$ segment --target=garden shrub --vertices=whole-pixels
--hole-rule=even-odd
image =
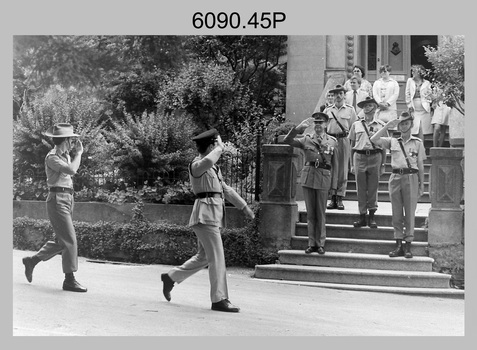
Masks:
[[[86,258],[134,263],[179,265],[187,260],[197,252],[197,239],[192,229],[186,226],[166,223],[153,223],[142,219],[141,210],[141,205],[137,205],[133,219],[128,223],[104,222],[90,223],[74,221],[78,244],[78,254]],[[227,266],[253,267],[257,264],[274,262],[278,256],[266,252],[260,244],[256,220],[251,220],[248,225],[239,229],[222,229],[222,235]],[[22,217],[13,219],[13,249],[36,251],[47,241],[53,238],[54,234],[49,221]]]

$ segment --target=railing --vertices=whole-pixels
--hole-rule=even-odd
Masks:
[[[98,190],[105,194],[129,188],[137,190],[147,188],[152,192],[164,192],[169,188],[177,188],[181,185],[187,185],[189,180],[188,171],[184,169],[170,172],[162,171],[144,172],[138,173],[133,177],[126,180],[122,177],[119,170],[104,172],[83,168],[73,177],[75,196],[82,196],[81,191],[87,190],[90,195],[97,197]],[[257,156],[254,152],[243,152],[239,154],[233,154],[225,152],[220,159],[218,165],[220,166],[225,183],[235,189],[249,204],[259,200],[260,186],[260,170],[257,166],[262,162],[256,162]],[[48,192],[44,170],[36,170],[31,169],[22,174],[14,176],[14,186],[13,191],[14,199],[29,200],[45,200]],[[81,198],[87,201],[88,198]]]

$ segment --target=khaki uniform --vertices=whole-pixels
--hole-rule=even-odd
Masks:
[[[351,148],[349,140],[347,136],[352,125],[357,119],[355,109],[346,103],[338,109],[334,104],[323,111],[329,116],[329,121],[327,129],[327,133],[337,139],[338,144],[335,151],[335,155],[338,159],[337,172],[336,171],[337,180],[336,195],[343,197],[345,197],[346,193]],[[345,131],[343,131],[334,118],[333,113],[342,126],[344,127]]]
[[[62,268],[64,273],[76,272],[78,268],[78,252],[77,241],[72,219],[74,204],[74,198],[73,193],[63,192],[52,192],[50,191],[46,199],[47,213],[55,234],[54,240],[48,242],[36,253],[36,257],[42,261],[46,261],[61,253],[62,261]],[[48,187],[63,187],[73,190],[72,176],[66,173],[70,158],[68,154],[58,155],[55,148],[48,153],[45,159],[45,165]]]
[[[189,223],[198,239],[198,250],[196,254],[182,265],[171,269],[168,274],[174,282],[180,283],[192,275],[208,266],[209,277],[211,286],[210,297],[213,303],[228,299],[228,292],[226,276],[226,266],[222,240],[219,227],[225,227],[225,209],[224,198],[241,210],[248,204],[232,188],[224,183],[220,169],[215,166],[213,159],[218,159],[217,155],[208,154],[212,156],[196,157],[190,165],[189,176],[193,191],[196,195],[205,192],[222,194],[220,195],[197,198],[194,203]],[[202,174],[197,173],[199,168],[206,170]],[[211,153],[218,152],[215,148]]]
[[[419,176],[417,172],[410,174],[403,174],[395,173],[391,174],[389,181],[389,188],[390,198],[392,205],[392,222],[394,230],[394,238],[412,242],[414,237],[415,212],[417,207],[419,186]],[[382,137],[380,140],[383,147],[390,150],[391,156],[391,165],[394,170],[407,169],[408,167],[405,157],[398,142],[401,138],[397,139],[392,137]],[[425,160],[426,158],[425,149],[421,140],[417,137],[411,136],[409,140],[403,143],[409,161],[412,168],[417,170],[418,159]]]
[[[308,233],[310,247],[324,247],[326,238],[326,204],[329,189],[336,189],[337,181],[336,171],[338,164],[338,159],[336,155],[336,149],[338,145],[337,139],[324,133],[322,140],[315,134],[307,134],[303,137],[295,138],[298,134],[295,128],[288,133],[283,142],[293,146],[304,150],[304,166],[302,170],[299,183],[302,184],[307,213]],[[320,155],[318,144],[321,147],[323,156]]]
[[[368,124],[362,119],[357,121],[352,125],[349,136],[349,139],[355,143],[352,149],[354,170],[356,178],[359,214],[366,214],[368,210],[376,210],[378,206],[377,198],[378,190],[381,164],[385,163],[383,157],[383,151],[381,147],[376,144],[374,148],[369,139],[374,133],[383,128],[385,124],[380,120],[375,118]],[[369,137],[364,127],[363,122],[365,123],[369,133]]]

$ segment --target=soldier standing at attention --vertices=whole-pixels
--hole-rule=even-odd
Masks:
[[[355,174],[357,186],[358,205],[360,216],[360,220],[353,223],[354,227],[362,227],[367,225],[371,228],[377,228],[377,224],[375,220],[374,215],[378,207],[378,195],[379,178],[384,171],[386,150],[370,141],[370,137],[376,132],[384,127],[385,123],[376,118],[377,103],[373,98],[367,97],[366,100],[359,102],[358,105],[363,110],[358,114],[364,116],[352,125],[349,136],[351,143],[351,171]],[[366,215],[369,211],[369,219],[366,223]]]
[[[327,128],[327,133],[337,139],[338,145],[335,152],[338,159],[337,180],[337,188],[331,192],[331,200],[326,209],[333,209],[344,210],[344,206],[342,201],[346,193],[349,166],[351,149],[350,142],[347,136],[352,125],[357,119],[356,112],[352,106],[345,103],[345,88],[341,85],[337,85],[329,91],[334,94],[334,104],[323,111],[330,117]]]
[[[337,168],[336,148],[338,143],[336,139],[326,133],[326,129],[329,118],[327,114],[320,112],[315,112],[312,117],[306,119],[288,133],[284,139],[283,142],[295,147],[303,149],[305,156],[304,161],[305,161],[300,178],[300,184],[302,185],[307,213],[308,241],[308,247],[304,252],[308,254],[314,252],[321,254],[325,253],[324,249],[326,237],[326,203],[330,188],[336,190],[337,178],[334,174]],[[297,138],[296,136],[303,133],[313,123],[314,125],[314,133]]]
[[[426,158],[425,150],[422,140],[411,135],[411,130],[413,126],[413,117],[407,112],[402,112],[398,119],[394,119],[387,122],[385,126],[371,137],[371,142],[390,150],[391,156],[391,165],[393,169],[389,182],[389,190],[392,207],[392,222],[394,230],[394,237],[396,240],[396,249],[388,254],[392,257],[404,256],[412,259],[411,246],[414,236],[415,213],[417,206],[418,198],[422,196],[424,189],[424,167],[423,162]],[[401,133],[401,137],[397,138],[391,137],[384,137],[387,130],[396,128],[396,125]],[[403,248],[403,241],[406,243]]]

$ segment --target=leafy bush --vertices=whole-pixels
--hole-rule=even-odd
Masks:
[[[114,164],[115,168],[128,184],[132,185],[142,175],[149,174],[149,178],[156,173],[157,178],[161,172],[186,172],[188,163],[192,160],[195,151],[193,147],[191,139],[195,126],[190,117],[184,114],[180,117],[155,113],[145,114],[134,119],[132,115],[126,113],[126,121],[113,122],[112,130],[103,132],[109,142],[105,152]]]
[[[23,174],[29,171],[36,175],[44,175],[44,160],[46,155],[54,146],[50,138],[43,134],[53,124],[60,122],[71,123],[74,127],[75,133],[79,134],[84,146],[84,152],[82,158],[82,169],[96,168],[103,163],[102,150],[105,144],[105,140],[101,133],[102,125],[97,123],[98,117],[102,112],[103,108],[101,103],[97,101],[92,92],[80,91],[72,88],[67,90],[57,86],[51,88],[44,93],[34,96],[32,100],[22,106],[18,119],[13,121],[13,167],[15,175]]]
[[[94,223],[74,222],[78,243],[79,255],[87,258],[107,260],[117,260],[126,262],[150,264],[166,264],[175,265],[183,263],[197,252],[197,238],[190,227],[165,223],[152,223],[141,219],[141,205],[138,205],[133,219],[128,223],[100,222]],[[273,262],[277,259],[276,255],[267,253],[260,244],[256,221],[251,221],[247,226],[239,229],[223,229],[222,234],[227,266],[253,267],[258,264]],[[13,245],[15,249],[36,251],[48,240],[53,238],[53,232],[49,220],[39,220],[22,217],[13,219]]]
[[[437,48],[425,47],[425,54],[432,65],[434,70],[433,73],[434,77],[433,82],[443,93],[444,97],[444,103],[457,109],[461,114],[465,114],[465,106],[461,103],[465,101],[465,43],[464,36],[460,35],[454,36],[443,36],[442,41]]]

